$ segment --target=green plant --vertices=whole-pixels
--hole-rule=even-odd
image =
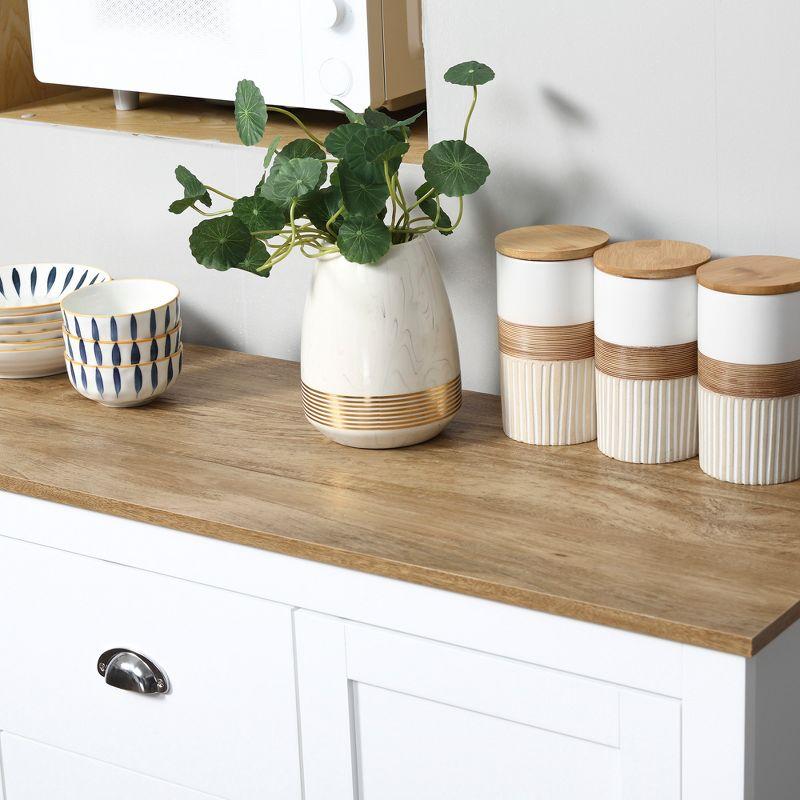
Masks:
[[[259,145],[264,135],[270,113],[289,116],[309,138],[294,139],[278,151],[279,136],[269,145],[264,162],[264,171],[251,195],[236,198],[202,182],[182,165],[174,171],[185,195],[171,204],[169,211],[179,214],[190,208],[209,218],[197,224],[190,237],[190,250],[199,264],[216,270],[240,269],[265,276],[297,247],[310,259],[339,252],[348,260],[357,263],[377,263],[391,248],[430,231],[451,235],[463,218],[463,198],[481,188],[490,172],[487,162],[467,141],[469,127],[478,96],[478,87],[494,79],[494,71],[479,62],[466,62],[450,68],[443,77],[450,83],[472,87],[472,96],[461,139],[443,141],[431,146],[422,159],[425,181],[416,191],[414,200],[406,199],[397,174],[409,146],[410,127],[423,112],[398,122],[381,111],[368,108],[361,115],[335,99],[331,101],[346,114],[348,122],[335,128],[322,142],[291,111],[267,105],[256,84],[245,79],[238,84],[235,105],[236,128],[244,145]],[[458,199],[458,213],[454,223],[442,207],[442,196]],[[212,211],[212,194],[232,202],[230,209]]]

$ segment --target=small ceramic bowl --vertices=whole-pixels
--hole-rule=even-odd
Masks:
[[[0,378],[7,379],[18,379],[39,377],[61,373],[65,370],[63,344],[59,342],[55,345],[50,345],[43,347],[4,350],[0,351]]]
[[[87,366],[71,360],[66,354],[62,357],[71,383],[78,393],[103,405],[111,407],[130,407],[143,405],[153,400],[165,392],[177,379],[182,369],[183,361],[183,351],[182,347],[170,357],[144,364],[112,367]]]
[[[145,338],[154,338],[172,329],[180,320],[179,289],[166,281],[151,279],[124,279],[84,288],[71,294],[63,300],[61,305],[65,326],[69,333],[80,338],[114,342],[133,341]]]
[[[0,345],[9,345],[10,347],[41,344],[52,340],[57,342],[59,338],[59,329],[56,330],[31,333],[8,334],[0,333]]]
[[[0,313],[3,317],[16,316],[25,316],[35,312],[49,312],[58,311],[60,301],[69,294],[82,288],[110,281],[110,276],[102,270],[92,267],[70,264],[25,264],[0,267]]]
[[[123,342],[109,342],[88,340],[75,337],[64,330],[63,339],[67,354],[72,361],[91,366],[119,366],[159,360],[175,353],[179,348],[181,341],[181,323],[166,334],[151,339]]]
[[[63,323],[59,312],[54,319],[39,322],[23,323],[6,323],[0,322],[0,336],[5,336],[31,334],[50,332],[60,333]]]

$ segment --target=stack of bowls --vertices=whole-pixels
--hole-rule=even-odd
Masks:
[[[78,264],[36,264],[12,265],[0,267],[0,378],[30,378],[56,374],[64,371],[63,349],[59,305],[61,299],[76,290],[110,281],[110,276],[102,270]]]
[[[126,407],[143,405],[161,395],[174,383],[181,371],[183,363],[179,291],[174,285],[160,280],[144,279],[126,279],[85,288],[70,295],[61,304],[64,327],[62,359],[73,387],[81,394],[106,406]]]

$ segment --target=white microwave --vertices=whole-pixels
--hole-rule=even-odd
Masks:
[[[331,109],[331,97],[359,110],[367,106],[401,108],[421,101],[424,96],[424,66],[422,41],[421,0],[28,0],[35,75],[41,82],[112,89],[119,108],[135,108],[140,92],[232,101],[238,80],[247,77],[260,86],[268,103],[303,108]]]

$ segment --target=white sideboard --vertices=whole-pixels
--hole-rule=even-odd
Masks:
[[[4,800],[105,800],[109,798],[161,800],[350,800],[526,798],[556,800],[791,800],[800,781],[800,694],[795,677],[800,666],[800,630],[796,624],[751,659],[340,568],[7,493],[0,493],[0,754]],[[107,685],[95,662],[111,647],[128,648],[155,661],[169,677],[170,692],[159,695],[138,694]]]

